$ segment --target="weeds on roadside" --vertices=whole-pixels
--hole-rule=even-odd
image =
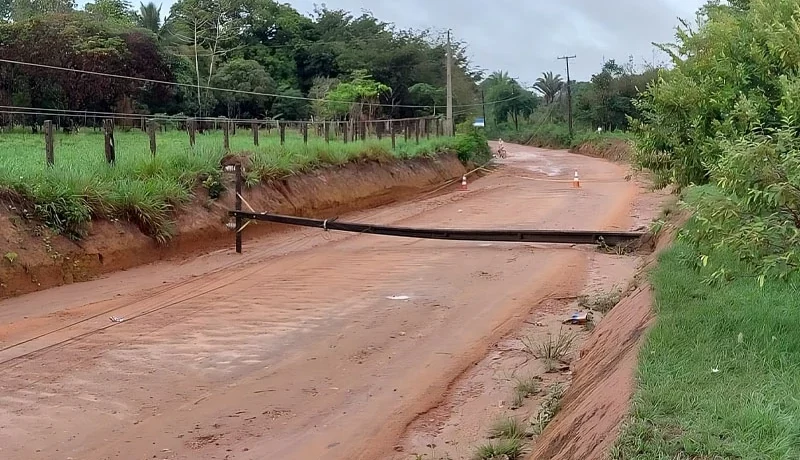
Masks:
[[[513,395],[511,409],[518,409],[524,405],[526,399],[536,394],[540,391],[539,385],[541,379],[532,375],[531,377],[519,378],[515,379],[513,391]]]
[[[524,452],[524,445],[522,439],[518,438],[513,438],[509,439],[501,439],[484,444],[478,447],[473,457],[474,460],[514,460],[521,459]]]
[[[494,422],[489,431],[489,437],[492,439],[521,439],[527,436],[525,425],[514,417],[506,416],[498,419]]]
[[[521,339],[523,345],[526,352],[538,359],[543,359],[548,372],[552,372],[557,369],[559,363],[563,362],[566,357],[571,351],[577,336],[569,331],[564,331],[562,327],[556,336],[550,335],[544,340],[537,342],[532,338],[528,337]]]
[[[540,435],[555,416],[560,408],[560,403],[565,391],[564,387],[559,384],[554,384],[548,389],[548,393],[532,423],[535,434]]]

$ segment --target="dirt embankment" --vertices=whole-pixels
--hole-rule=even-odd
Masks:
[[[561,403],[559,412],[544,432],[535,442],[531,460],[555,459],[572,460],[594,460],[605,459],[618,438],[621,427],[627,416],[635,388],[635,376],[639,351],[648,330],[654,320],[652,308],[653,296],[651,286],[646,280],[646,274],[657,259],[659,253],[673,241],[675,233],[675,225],[648,244],[654,246],[654,252],[648,256],[633,288],[597,326],[580,351],[580,358],[573,368],[573,379]]]
[[[596,141],[588,141],[580,144],[570,150],[570,152],[592,157],[605,159],[616,162],[628,162],[632,159],[633,153],[633,147],[630,142],[623,139],[615,139],[604,139]]]
[[[220,200],[209,200],[205,189],[198,188],[193,204],[177,213],[177,234],[167,245],[161,246],[140,232],[136,226],[122,221],[94,221],[89,235],[81,241],[75,242],[54,234],[42,226],[23,219],[5,202],[0,209],[0,299],[94,278],[100,275],[178,256],[209,251],[231,244],[233,236],[226,226],[228,210],[233,208],[233,178],[225,177],[227,191]],[[417,159],[387,164],[373,161],[353,163],[340,167],[323,168],[312,172],[258,185],[246,191],[246,200],[255,210],[322,218],[382,205],[430,190],[448,180],[459,177],[466,171],[455,155],[446,155],[435,159]],[[245,232],[245,238],[277,230],[275,225],[249,225]]]

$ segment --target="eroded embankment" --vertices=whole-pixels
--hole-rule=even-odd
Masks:
[[[646,274],[657,259],[659,253],[672,242],[675,232],[665,232],[652,243],[656,249],[647,258],[633,289],[602,320],[581,348],[580,357],[573,370],[573,379],[560,405],[560,410],[544,432],[536,441],[530,459],[590,460],[607,458],[619,435],[620,429],[628,413],[635,386],[635,376],[639,351],[647,331],[654,319],[652,307],[653,295]]]
[[[218,200],[209,200],[206,190],[198,187],[193,203],[176,214],[176,236],[166,245],[161,246],[129,222],[100,220],[93,222],[88,237],[76,242],[54,234],[38,223],[25,220],[5,202],[0,208],[0,279],[0,299],[76,282],[85,281],[103,274],[126,269],[164,259],[194,254],[220,248],[231,243],[232,235],[225,225],[228,210],[233,208],[232,178],[226,177],[227,192]],[[304,216],[331,217],[342,213],[376,207],[430,190],[448,180],[461,176],[466,171],[455,155],[444,155],[434,159],[416,159],[389,163],[372,161],[352,163],[339,167],[322,168],[312,172],[263,183],[247,190],[246,202],[256,210]],[[278,227],[262,224],[249,226],[245,231],[247,237],[274,231]]]

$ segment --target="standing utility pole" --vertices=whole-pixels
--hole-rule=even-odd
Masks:
[[[486,106],[485,101],[484,90],[481,90],[482,109],[483,113],[484,123],[485,128],[488,129],[488,121],[486,117]]]
[[[571,84],[569,66],[569,59],[574,59],[577,57],[574,55],[570,56],[557,57],[560,60],[566,60],[567,86],[568,108],[568,118],[570,138],[573,134],[572,102],[571,95]]]
[[[447,32],[447,56],[446,60],[447,74],[447,101],[445,135],[450,136],[454,135],[453,114],[453,100],[452,77],[452,48],[451,44],[450,29]]]

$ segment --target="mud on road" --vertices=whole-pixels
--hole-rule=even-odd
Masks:
[[[183,263],[165,262],[114,274],[102,279],[41,292],[0,302],[0,457],[11,459],[146,459],[372,459],[409,457],[421,418],[447,405],[462,379],[497,344],[522,327],[541,306],[554,299],[577,295],[589,286],[631,271],[627,262],[615,262],[621,271],[602,272],[608,265],[590,248],[543,245],[404,240],[378,236],[325,233],[315,230],[294,230],[246,242],[244,257],[222,250]],[[426,227],[583,229],[626,230],[639,228],[656,216],[659,198],[646,194],[641,184],[626,180],[627,168],[604,161],[557,151],[512,146],[502,168],[458,191],[344,216],[343,220]],[[574,170],[581,172],[582,189],[571,188]],[[445,420],[434,428],[432,436],[442,435]],[[453,409],[440,416],[450,420]]]

